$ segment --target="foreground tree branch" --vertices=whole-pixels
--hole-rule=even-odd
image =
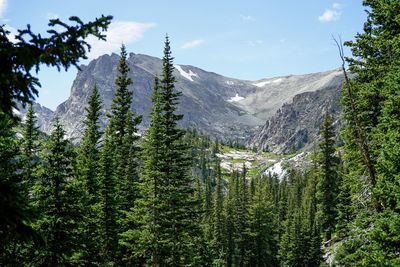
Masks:
[[[31,102],[38,94],[39,80],[31,71],[38,72],[41,64],[67,70],[71,65],[78,67],[80,58],[87,59],[86,52],[90,50],[90,46],[85,39],[90,35],[94,36],[104,41],[106,36],[103,33],[108,27],[113,16],[102,16],[96,19],[92,22],[84,23],[77,17],[70,17],[69,19],[74,25],[69,25],[63,22],[58,19],[50,20],[49,24],[50,30],[47,31],[50,36],[45,38],[38,34],[32,32],[29,24],[26,29],[18,30],[18,35],[15,36],[15,42],[10,39],[10,32],[6,30],[4,25],[0,25],[0,111],[12,116],[12,108],[16,108],[16,101],[20,101],[23,106],[27,103]],[[56,31],[54,27],[61,27],[63,31]]]

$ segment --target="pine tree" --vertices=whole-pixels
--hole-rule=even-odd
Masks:
[[[400,79],[398,78],[400,25],[398,19],[400,3],[394,0],[387,1],[367,0],[362,3],[368,8],[368,15],[363,31],[356,36],[355,40],[345,43],[352,48],[353,57],[347,59],[350,71],[355,74],[353,78],[345,84],[352,94],[344,94],[343,103],[346,122],[351,121],[351,110],[356,109],[361,130],[369,147],[370,165],[360,159],[360,155],[364,155],[362,148],[353,145],[357,136],[348,123],[343,135],[346,142],[344,159],[347,173],[344,181],[346,188],[351,194],[351,206],[354,216],[348,226],[349,230],[340,251],[339,263],[343,265],[376,266],[394,266],[399,265],[399,244],[398,240],[399,232],[395,225],[399,225],[398,198],[398,165],[398,129],[399,119],[397,115],[398,105],[398,92]],[[373,178],[365,179],[365,169],[369,175],[373,166]]]
[[[212,235],[211,246],[213,251],[214,257],[214,265],[221,266],[225,257],[224,243],[225,241],[225,233],[224,220],[225,220],[223,210],[224,195],[223,191],[224,187],[223,180],[221,173],[220,162],[216,161],[216,167],[217,181],[215,190],[213,196],[213,211],[212,226],[211,224],[212,230]]]
[[[311,169],[306,172],[307,184],[305,190],[302,204],[303,216],[302,231],[304,243],[303,246],[306,247],[306,251],[304,261],[304,266],[320,266],[322,259],[322,253],[321,246],[322,242],[321,233],[321,228],[317,216],[317,212],[318,202],[317,198],[318,176],[318,171],[317,166],[314,165]]]
[[[337,199],[337,203],[336,207],[337,211],[337,218],[336,233],[338,238],[342,239],[348,236],[351,222],[354,220],[356,214],[355,209],[353,205],[352,198],[353,197],[352,192],[352,184],[349,176],[350,176],[348,172],[345,168],[343,160],[341,160],[339,166],[339,193]],[[338,157],[341,159],[341,156]]]
[[[398,114],[398,110],[400,101],[399,94],[400,87],[399,60],[391,68],[385,77],[382,89],[383,93],[387,99],[382,108],[382,114],[379,119],[374,138],[381,144],[379,156],[377,158],[377,182],[372,191],[373,196],[383,209],[368,215],[370,216],[363,221],[369,223],[364,227],[369,227],[366,236],[368,241],[365,245],[364,249],[358,249],[355,254],[363,258],[363,264],[367,265],[396,266],[400,264],[399,253],[400,220],[400,214],[399,210],[400,202],[399,196],[400,194],[399,175],[400,171],[399,140],[400,118]]]
[[[249,239],[246,233],[248,218],[248,208],[249,200],[248,195],[249,191],[246,179],[246,170],[243,166],[243,172],[239,174],[239,171],[233,171],[229,180],[228,193],[224,203],[225,231],[225,239],[226,239],[224,247],[225,261],[225,266],[245,266],[248,260],[247,255],[247,248],[249,245]]]
[[[29,105],[24,122],[21,126],[22,128],[22,137],[18,143],[20,152],[14,155],[14,160],[18,159],[18,177],[18,186],[19,190],[22,195],[26,205],[25,209],[27,213],[34,214],[36,219],[38,213],[34,208],[32,204],[32,199],[33,187],[38,179],[39,145],[39,129],[38,131],[36,116],[33,110],[32,104]],[[28,261],[26,259],[30,257],[29,253],[33,251],[33,246],[37,246],[37,240],[31,240],[31,242],[20,242],[28,240],[19,240],[14,237],[10,257],[10,265],[26,265]]]
[[[77,163],[80,175],[84,183],[90,199],[89,203],[93,204],[98,200],[96,200],[98,193],[98,186],[97,178],[99,159],[99,142],[102,135],[100,128],[99,121],[101,113],[102,103],[96,86],[94,86],[93,90],[88,102],[88,106],[85,108],[86,118],[84,122],[85,126],[85,130],[82,139],[77,159]]]
[[[239,266],[245,266],[247,259],[246,251],[248,244],[248,236],[246,235],[246,231],[248,219],[248,206],[249,202],[248,193],[248,188],[246,179],[247,171],[245,166],[243,163],[243,168],[241,173],[239,179],[236,180],[235,194],[236,198],[235,200],[236,208],[236,212],[235,225],[236,231],[235,242],[237,246],[235,256],[235,263]]]
[[[85,190],[85,196],[81,199],[82,203],[81,204],[85,207],[84,234],[84,241],[86,248],[84,255],[87,264],[94,264],[100,258],[100,245],[101,239],[98,238],[100,233],[98,227],[100,216],[98,208],[100,197],[100,185],[98,179],[98,173],[100,166],[100,162],[99,143],[102,133],[100,129],[99,120],[101,113],[101,100],[96,86],[94,86],[86,108],[85,107],[86,117],[84,122],[85,126],[85,130],[83,136],[78,152],[77,159],[77,163],[78,177],[77,177],[84,186]]]
[[[190,263],[189,255],[191,254],[190,249],[194,245],[189,243],[197,233],[195,225],[196,219],[196,210],[193,183],[188,174],[189,167],[191,163],[188,157],[188,147],[183,143],[184,131],[177,127],[177,121],[183,117],[176,114],[176,104],[181,93],[176,91],[174,86],[173,67],[169,40],[167,36],[164,50],[162,79],[156,81],[152,99],[153,105],[151,116],[151,123],[146,135],[144,147],[144,156],[143,179],[140,189],[141,198],[137,203],[135,210],[137,217],[142,217],[137,222],[141,224],[138,230],[125,232],[123,243],[130,247],[134,241],[133,236],[139,236],[138,241],[139,253],[151,266],[179,266]]]
[[[235,225],[237,215],[236,214],[236,196],[238,181],[237,183],[238,177],[237,172],[233,171],[230,178],[229,182],[227,195],[224,202],[225,232],[225,245],[224,243],[225,251],[225,266],[234,266],[234,259],[236,246],[235,243],[236,232]]]
[[[329,241],[335,229],[336,225],[337,210],[336,207],[339,187],[338,178],[338,165],[339,161],[335,153],[335,132],[332,123],[332,119],[330,115],[326,113],[325,119],[321,127],[321,141],[319,145],[321,152],[319,162],[321,170],[321,173],[318,185],[319,216],[322,229],[325,234],[325,241]]]
[[[122,145],[122,141],[126,131],[126,127],[125,126],[129,115],[129,111],[131,106],[133,93],[128,90],[128,86],[132,84],[132,80],[128,76],[130,70],[127,64],[127,54],[126,49],[123,44],[121,48],[120,58],[118,66],[118,75],[115,81],[116,89],[112,104],[110,113],[107,115],[110,121],[109,124],[109,128],[112,128],[116,134],[113,136],[117,145]]]
[[[302,202],[305,184],[304,177],[295,171],[290,171],[288,179],[288,200],[287,215],[284,224],[284,231],[280,240],[280,244],[279,255],[280,261],[283,266],[305,266],[304,264],[307,250],[307,246],[304,245],[304,236],[302,231],[303,221]]]
[[[126,131],[124,137],[122,141],[122,147],[124,148],[125,162],[125,166],[122,166],[123,170],[123,176],[120,183],[120,196],[122,200],[120,204],[120,211],[124,212],[128,211],[132,208],[135,201],[138,195],[138,190],[137,186],[139,181],[139,158],[141,150],[139,146],[140,135],[138,133],[138,126],[142,120],[142,116],[137,116],[133,111],[129,111],[128,114],[126,124]]]
[[[133,83],[131,78],[128,75],[130,70],[127,61],[127,54],[124,44],[121,48],[121,56],[118,67],[119,73],[115,81],[116,90],[111,107],[111,111],[108,115],[110,121],[108,128],[110,128],[108,137],[113,144],[113,164],[115,180],[117,184],[119,199],[118,207],[121,212],[126,212],[131,208],[135,199],[136,191],[136,184],[138,180],[138,158],[139,148],[137,143],[140,137],[137,133],[138,131],[137,127],[142,120],[142,116],[137,116],[135,112],[131,110],[133,92],[129,91],[128,87]]]
[[[18,159],[20,152],[14,130],[12,129],[16,124],[15,120],[5,113],[0,112],[0,202],[0,233],[0,265],[5,266],[14,266],[19,265],[15,251],[17,246],[23,241],[29,241],[37,237],[36,232],[32,228],[31,224],[35,217],[34,217],[24,190],[25,187],[21,184],[22,178],[18,171]]]
[[[33,110],[32,104],[30,104],[28,108],[28,112],[26,113],[26,117],[23,129],[23,136],[21,146],[22,166],[24,190],[27,197],[35,181],[35,177],[34,173],[37,166],[38,157],[37,153],[39,148],[38,139],[39,133],[35,114]]]
[[[289,191],[288,182],[286,177],[285,176],[279,184],[278,193],[278,197],[276,205],[277,207],[277,214],[278,220],[277,224],[278,232],[278,240],[281,240],[281,238],[285,230],[285,222],[287,218],[288,202]]]
[[[117,191],[117,187],[114,175],[113,174],[113,145],[110,139],[110,135],[111,127],[106,129],[105,137],[100,154],[100,166],[99,170],[100,194],[99,208],[101,213],[100,217],[101,245],[102,246],[101,250],[102,260],[106,262],[113,262],[116,256],[118,243],[118,228],[117,223],[118,209],[116,197]]]
[[[64,131],[60,123],[58,118],[56,118],[53,131],[48,142],[46,143],[42,152],[42,158],[40,174],[40,179],[37,184],[34,192],[35,204],[42,216],[35,224],[37,228],[45,238],[47,245],[43,248],[39,248],[36,254],[38,265],[57,266],[63,266],[73,264],[76,254],[80,252],[80,247],[79,224],[82,220],[82,211],[78,199],[82,197],[81,185],[74,176],[73,169],[73,164],[75,155],[72,145],[68,140],[64,139]]]
[[[196,216],[193,209],[194,200],[192,196],[193,192],[191,177],[188,174],[188,168],[190,165],[190,160],[188,157],[188,147],[181,141],[185,132],[177,127],[177,121],[181,119],[182,115],[176,115],[176,107],[178,99],[181,93],[176,91],[174,85],[175,79],[173,75],[173,66],[170,47],[170,43],[168,37],[166,38],[163,61],[163,73],[160,82],[160,94],[162,122],[162,127],[165,134],[162,139],[161,154],[164,157],[160,163],[163,178],[161,181],[163,191],[160,196],[163,200],[166,209],[162,211],[160,218],[165,229],[162,230],[161,239],[163,246],[162,250],[168,251],[164,262],[173,266],[177,266],[191,261],[185,257],[186,251],[190,241],[190,237],[194,235],[193,228],[196,221]]]
[[[132,98],[133,94],[128,87],[132,84],[132,80],[128,76],[130,70],[127,61],[127,54],[124,44],[121,48],[121,56],[119,62],[118,69],[119,73],[115,81],[116,89],[112,104],[110,113],[108,114],[109,122],[105,133],[104,142],[101,153],[101,198],[100,204],[103,215],[102,214],[103,226],[102,235],[104,239],[103,248],[104,255],[108,258],[107,261],[114,264],[122,264],[121,260],[126,256],[119,245],[119,234],[127,230],[129,226],[128,220],[124,216],[132,207],[136,197],[136,185],[138,178],[138,145],[137,126],[141,121],[141,117],[136,115],[131,109]]]
[[[162,173],[161,167],[158,163],[162,161],[162,156],[159,152],[162,146],[162,135],[164,134],[162,126],[160,86],[158,78],[156,76],[152,98],[153,105],[151,111],[150,127],[146,133],[145,141],[143,147],[143,161],[144,159],[143,174],[139,186],[139,190],[140,198],[137,200],[135,208],[128,214],[128,218],[138,224],[139,229],[130,229],[122,233],[121,242],[134,257],[131,261],[137,258],[142,258],[149,264],[156,266],[161,263],[161,256],[159,234],[161,226],[159,214],[162,207],[160,198]]]
[[[255,190],[250,202],[248,211],[249,215],[248,224],[246,231],[249,241],[247,249],[248,251],[248,261],[246,266],[252,266],[256,267],[265,266],[278,266],[277,257],[278,249],[277,244],[276,221],[273,212],[273,206],[271,196],[268,190],[266,177],[261,178],[253,178],[253,181]]]

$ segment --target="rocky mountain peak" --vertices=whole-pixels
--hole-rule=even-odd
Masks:
[[[176,89],[183,93],[177,111],[185,116],[179,125],[186,128],[196,128],[205,134],[224,140],[238,140],[243,143],[248,142],[252,136],[259,135],[258,131],[279,109],[286,110],[283,105],[294,101],[294,96],[307,92],[324,91],[331,92],[329,88],[340,87],[342,81],[341,74],[338,70],[302,75],[292,75],[262,79],[255,81],[243,80],[227,77],[189,65],[176,64],[174,72],[176,79]],[[59,116],[64,125],[68,136],[78,142],[83,130],[84,110],[92,89],[96,84],[103,102],[103,114],[110,108],[115,88],[114,82],[117,75],[117,67],[120,55],[112,54],[101,56],[82,67],[72,85],[70,97],[56,108],[53,116]],[[149,124],[149,113],[151,105],[151,95],[155,75],[161,75],[162,60],[156,57],[140,54],[130,53],[127,62],[130,68],[129,75],[134,83],[128,88],[133,91],[133,100],[132,109],[144,118],[139,130],[144,131]],[[47,130],[51,129],[51,119],[41,127]],[[101,124],[106,125],[107,119],[104,114],[101,119]],[[268,121],[269,125],[275,121]]]

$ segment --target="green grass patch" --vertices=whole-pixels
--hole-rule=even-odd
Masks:
[[[259,174],[263,171],[257,168],[250,168],[252,169],[248,170],[247,175],[249,177],[255,177],[259,175]]]
[[[245,163],[247,161],[244,159],[230,159],[229,161],[233,164],[241,163]]]
[[[270,152],[262,152],[261,155],[266,158],[273,159],[280,159],[286,156],[284,155],[278,154]]]

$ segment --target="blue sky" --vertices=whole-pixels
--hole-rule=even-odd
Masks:
[[[230,77],[251,80],[290,74],[299,74],[322,71],[337,68],[340,64],[337,51],[332,39],[332,35],[341,35],[343,40],[353,39],[354,35],[361,30],[366,16],[360,0],[246,0],[204,0],[200,1],[190,0],[111,0],[35,0],[0,0],[0,23],[5,24],[10,30],[24,28],[29,22],[34,32],[46,32],[48,19],[57,17],[65,21],[72,15],[78,16],[84,21],[92,20],[102,14],[115,16],[108,33],[108,42],[91,41],[93,48],[90,59],[105,53],[118,52],[122,42],[126,44],[128,52],[145,54],[162,57],[164,37],[166,33],[170,36],[175,63],[192,65]],[[42,85],[38,102],[52,109],[68,98],[72,83],[77,71],[73,67],[67,73],[43,68],[39,74]],[[86,65],[88,60],[81,63]]]

